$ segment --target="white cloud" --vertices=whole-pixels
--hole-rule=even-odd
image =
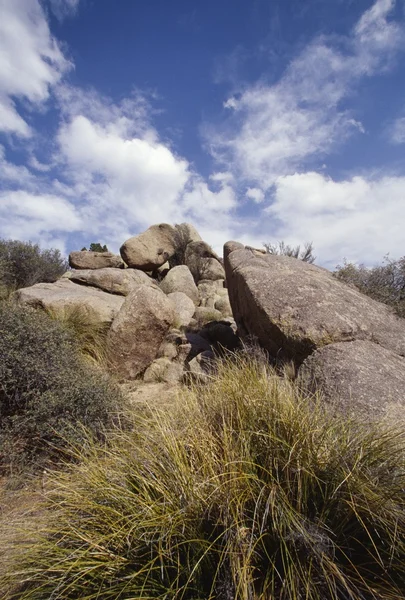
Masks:
[[[246,192],[246,195],[248,199],[252,200],[257,204],[259,204],[263,202],[265,198],[265,194],[264,193],[261,189],[255,188],[248,188]]]
[[[369,264],[380,262],[388,252],[395,258],[404,255],[403,236],[403,224],[405,220],[405,177],[384,177],[376,179],[357,176],[349,180],[338,182],[316,172],[303,173],[279,177],[275,185],[275,198],[273,204],[266,210],[270,223],[278,223],[272,234],[272,239],[282,239],[294,244],[313,240],[318,261],[331,267],[345,258],[356,261],[365,261]]]
[[[263,190],[269,189],[278,177],[305,167],[309,159],[324,156],[341,144],[357,130],[364,133],[363,125],[347,110],[342,108],[342,101],[350,97],[356,84],[363,77],[385,70],[390,64],[395,51],[404,45],[404,29],[388,17],[395,4],[394,0],[377,0],[371,8],[364,13],[348,38],[341,38],[322,36],[314,40],[290,64],[278,83],[269,85],[262,81],[243,90],[239,96],[229,98],[224,106],[232,112],[225,128],[219,132],[208,130],[207,137],[212,153],[217,159],[244,180]]]
[[[49,0],[50,6],[52,11],[55,15],[60,21],[64,20],[65,18],[74,16],[77,12],[80,0]]]
[[[37,107],[45,102],[49,98],[50,90],[61,78],[64,72],[70,68],[71,64],[65,59],[56,40],[52,37],[42,8],[38,0],[0,0],[0,130],[9,133],[14,133],[21,137],[29,137],[32,133],[28,124],[19,113],[15,103],[15,99],[25,102],[31,107]]]
[[[77,213],[75,206],[64,198],[49,194],[37,194],[28,192],[24,190],[8,191],[0,192],[0,227],[2,238],[29,240],[47,245],[49,241],[55,238],[60,238],[61,233],[69,233],[80,230],[82,225],[80,217]]]

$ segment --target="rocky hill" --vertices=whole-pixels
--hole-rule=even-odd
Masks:
[[[234,350],[244,342],[257,342],[274,362],[293,361],[301,384],[309,390],[321,389],[326,400],[345,410],[373,418],[386,415],[403,419],[405,403],[405,320],[398,317],[386,306],[369,298],[338,280],[327,270],[290,257],[267,254],[236,242],[225,243],[223,261],[189,224],[176,225],[158,224],[124,242],[118,256],[107,252],[73,251],[69,258],[71,269],[55,284],[42,283],[17,291],[19,303],[61,312],[73,307],[83,310],[91,322],[106,323],[109,328],[106,343],[111,369],[123,380],[134,380],[179,382],[190,376],[203,378],[212,367],[216,355],[225,349]]]

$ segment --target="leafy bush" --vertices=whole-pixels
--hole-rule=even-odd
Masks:
[[[368,268],[362,264],[358,265],[345,261],[343,266],[337,266],[334,275],[341,281],[354,285],[363,293],[380,302],[382,302],[392,307],[399,316],[405,317],[405,256],[397,260],[393,260],[386,256],[382,265]]]
[[[374,430],[322,411],[316,398],[304,398],[290,381],[280,378],[261,361],[241,360],[219,364],[218,374],[209,385],[186,392],[171,409],[154,407],[136,415],[133,433],[118,434],[108,447],[93,448],[80,464],[74,465],[70,473],[55,474],[49,482],[48,517],[44,526],[27,533],[27,542],[14,548],[16,564],[3,580],[3,586],[18,584],[8,599],[42,600],[46,598],[102,600],[145,598],[244,600],[268,598],[274,600],[404,600],[405,567],[405,432],[391,432],[374,425]]]
[[[276,244],[266,243],[262,243],[265,248],[266,252],[272,254],[288,256],[299,259],[305,262],[312,264],[317,259],[313,254],[313,246],[312,242],[305,243],[303,250],[299,245],[295,247],[290,246],[284,243],[284,241],[281,241]]]
[[[81,441],[83,434],[78,424],[82,423],[97,436],[110,421],[119,399],[119,393],[109,379],[81,358],[75,338],[58,323],[52,320],[44,313],[3,302],[0,306],[0,355],[2,359],[0,368],[0,465],[4,470],[16,469],[25,465],[56,457],[69,440]]]
[[[54,282],[66,272],[68,265],[67,261],[63,258],[59,250],[55,249],[49,249],[41,250],[39,246],[30,242],[23,242],[15,240],[6,240],[0,239],[0,284],[9,289],[17,289],[30,286],[40,282]]]

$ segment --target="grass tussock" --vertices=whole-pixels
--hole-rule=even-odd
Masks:
[[[82,355],[93,363],[106,368],[108,361],[106,347],[106,339],[110,324],[92,320],[89,316],[89,312],[85,307],[79,306],[72,306],[66,305],[57,310],[47,309],[47,314],[53,319],[57,321],[69,332],[74,336],[79,350]]]
[[[405,432],[363,427],[346,419],[325,414],[316,398],[303,398],[292,382],[281,378],[257,359],[223,360],[212,383],[183,392],[171,411],[151,407],[135,416],[133,432],[117,432],[108,446],[98,447],[94,443],[86,455],[78,449],[82,462],[52,477],[46,499],[49,515],[44,527],[27,535],[28,543],[19,545],[15,565],[0,586],[3,590],[19,584],[6,594],[6,599],[55,600],[126,600],[143,598],[245,600],[394,600],[404,599],[405,563]]]

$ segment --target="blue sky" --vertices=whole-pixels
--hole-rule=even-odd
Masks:
[[[124,240],[158,222],[191,222],[218,251],[229,238],[253,245],[280,240],[295,244],[313,241],[319,263],[332,268],[345,258],[368,264],[379,263],[388,252],[392,258],[404,256],[405,190],[405,0],[111,0],[0,0],[0,237],[35,241],[68,252],[98,240],[116,251]]]

